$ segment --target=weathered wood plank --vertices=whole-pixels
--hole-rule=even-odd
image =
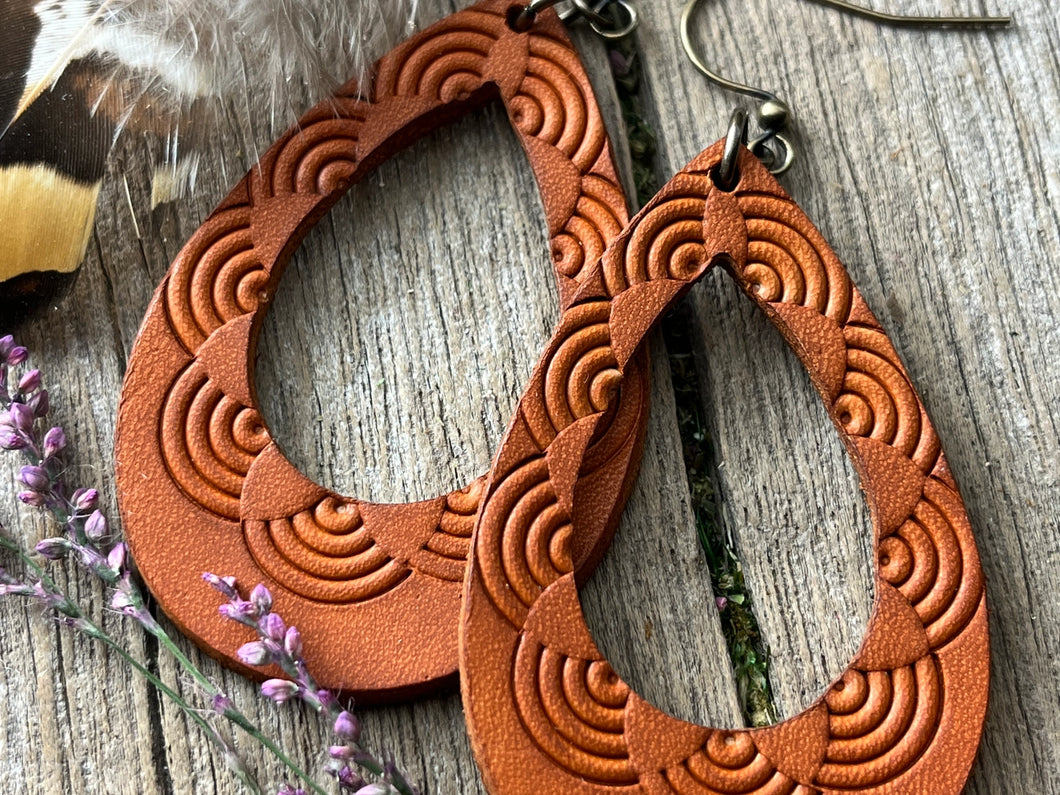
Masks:
[[[991,589],[995,656],[991,714],[970,792],[1060,792],[1060,650],[1057,588],[1060,530],[1046,497],[1058,487],[1060,380],[1052,354],[1060,347],[1059,139],[1050,110],[1060,106],[1060,30],[1047,0],[1013,0],[1020,28],[993,38],[886,31],[802,4],[749,0],[711,5],[704,23],[713,57],[731,72],[771,82],[796,108],[805,156],[785,181],[842,257],[895,340],[933,415],[969,504]],[[258,378],[267,418],[285,447],[310,475],[349,493],[393,500],[441,492],[481,472],[556,314],[538,198],[513,137],[495,110],[441,131],[379,171],[312,234],[285,279],[265,330]],[[781,711],[788,716],[813,699],[854,652],[869,608],[866,518],[851,471],[800,370],[768,327],[719,275],[693,297],[707,410],[716,441],[724,524],[735,535],[771,647]],[[186,720],[102,650],[51,627],[24,608],[0,600],[1,755],[17,793],[238,793],[221,759]],[[694,536],[662,345],[656,341],[652,417],[642,474],[612,551],[583,593],[590,626],[621,674],[656,704],[685,718],[729,726],[739,721],[731,677]],[[124,179],[138,209],[146,206],[149,189],[142,141],[126,145],[108,183],[90,257],[72,295],[20,333],[50,377],[59,414],[77,445],[75,471],[113,496],[112,436],[120,373],[149,296],[184,240],[277,132],[260,118],[250,133],[228,119],[192,198],[148,213],[128,207]],[[676,48],[678,0],[639,4],[651,119],[660,133],[662,177],[722,133],[733,98],[704,84]],[[366,742],[387,747],[433,793],[482,793],[462,725],[458,696],[366,712]],[[326,738],[316,721],[259,702],[250,683],[202,661],[239,703],[304,760],[318,759]],[[195,692],[169,661],[129,630],[121,636],[183,693]],[[603,48],[586,43],[590,69],[601,88],[608,85]],[[281,772],[241,740],[251,767],[278,781]],[[16,468],[4,458],[1,471],[10,484]]]
[[[1042,496],[1055,490],[1060,463],[1056,429],[1060,376],[1052,356],[1060,331],[1057,155],[1060,145],[1050,109],[1060,107],[1057,18],[1049,3],[1028,0],[988,6],[1015,15],[1016,29],[990,35],[885,30],[813,5],[754,0],[744,3],[709,3],[698,26],[708,59],[728,75],[766,85],[792,104],[798,119],[794,134],[803,156],[784,181],[839,254],[894,339],[929,407],[967,501],[988,578],[994,648],[992,700],[982,751],[968,791],[1056,791],[1060,732],[1056,587],[1060,526]],[[782,714],[792,715],[818,695],[855,652],[870,604],[867,512],[855,492],[853,473],[796,363],[767,323],[720,277],[695,291],[693,301],[702,350],[703,391],[717,448],[723,523],[736,539],[774,660],[773,675]],[[724,131],[735,97],[707,84],[683,57],[675,36],[682,2],[646,3],[640,38],[665,173],[672,172]],[[926,13],[979,11],[976,5],[904,3],[886,10]]]
[[[258,380],[266,418],[279,442],[309,475],[346,493],[387,501],[420,498],[462,485],[485,470],[524,381],[558,314],[540,202],[524,157],[501,114],[495,108],[432,135],[358,186],[307,239],[282,283],[263,333]],[[615,545],[585,594],[588,619],[620,671],[662,706],[693,719],[731,721],[739,714],[707,576],[700,571],[664,350],[657,341],[653,409],[642,473]],[[3,646],[27,651],[10,657],[0,688],[27,694],[26,682],[39,681],[36,697],[8,713],[0,751],[28,773],[25,792],[239,792],[221,759],[185,717],[91,645],[36,623],[4,603]],[[261,118],[254,137],[230,118],[218,130],[215,152],[191,198],[144,214],[149,187],[142,141],[126,144],[106,186],[92,253],[73,294],[50,316],[30,324],[22,334],[59,388],[54,395],[78,445],[75,463],[111,496],[113,415],[123,366],[148,298],[184,240],[249,164],[249,153],[275,136]],[[482,791],[463,726],[459,697],[454,695],[364,713],[366,742],[387,749],[433,793]],[[259,702],[250,683],[221,669],[184,642],[185,647],[257,721],[310,764],[319,759],[327,735],[315,721]],[[581,37],[611,125],[618,120],[605,53],[597,40]],[[197,694],[166,655],[146,649],[165,681],[192,699]],[[277,782],[283,773],[242,737],[236,741],[252,769]],[[76,697],[78,721],[70,727],[63,691]],[[122,686],[98,702],[99,681]],[[668,584],[676,569],[690,585],[674,590]],[[696,673],[670,686],[673,669]],[[50,654],[55,642],[63,646],[61,666]],[[122,638],[143,645],[131,630]],[[103,784],[102,770],[118,771]]]

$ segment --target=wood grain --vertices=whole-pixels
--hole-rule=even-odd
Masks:
[[[990,588],[994,658],[991,713],[969,792],[1060,793],[1060,527],[1051,503],[1060,479],[1060,321],[1060,133],[1054,124],[1060,103],[1060,26],[1048,0],[1011,0],[1018,28],[991,36],[889,31],[793,0],[720,1],[706,8],[701,29],[713,60],[733,74],[769,84],[794,106],[802,157],[784,181],[839,254],[894,339],[935,420],[972,515]],[[397,500],[438,494],[482,472],[557,312],[540,204],[523,156],[503,118],[494,109],[435,133],[356,188],[309,237],[286,275],[264,332],[257,378],[267,420],[284,448],[309,475],[352,495]],[[794,359],[764,321],[718,273],[691,298],[705,408],[715,443],[723,526],[735,538],[773,657],[773,681],[784,716],[813,700],[855,652],[869,609],[867,515],[848,462]],[[6,791],[32,793],[234,793],[240,790],[199,733],[109,653],[42,620],[34,609],[0,599],[0,749]],[[262,116],[244,131],[234,115],[218,129],[213,155],[190,199],[151,211],[144,141],[125,142],[109,174],[88,261],[73,291],[56,308],[18,330],[52,387],[56,413],[76,446],[72,472],[113,499],[113,417],[124,363],[148,298],[185,239],[276,133]],[[656,339],[651,422],[642,473],[613,549],[584,592],[586,613],[602,649],[638,691],[680,717],[718,724],[738,723],[739,710],[705,568],[695,540],[664,350]],[[682,57],[676,39],[680,1],[639,2],[649,121],[659,133],[661,178],[722,134],[734,97],[709,86]],[[389,749],[429,793],[483,793],[462,726],[459,698],[451,695],[364,713],[366,744]],[[319,762],[327,735],[313,718],[260,702],[252,685],[203,659],[203,667],[274,736],[310,766]],[[578,37],[616,138],[621,134],[603,47],[586,35]],[[119,630],[128,647],[191,698],[195,691],[168,658],[131,629]],[[34,538],[45,528],[7,503],[0,519]],[[282,773],[239,737],[250,766],[278,786]],[[895,10],[961,11],[922,0]],[[14,461],[2,458],[0,477],[13,489]]]

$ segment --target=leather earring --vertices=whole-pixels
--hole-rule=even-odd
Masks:
[[[488,789],[496,795],[658,793],[958,792],[966,779],[979,739],[987,701],[989,662],[985,597],[978,555],[963,505],[935,433],[892,345],[822,236],[755,157],[730,141],[716,143],[671,180],[604,255],[597,270],[580,290],[540,361],[497,455],[475,530],[461,624],[461,685],[471,743]],[[571,539],[578,535],[579,497],[569,486],[604,415],[600,410],[572,410],[562,402],[566,395],[583,396],[605,375],[616,387],[647,333],[670,306],[714,264],[721,264],[781,331],[810,374],[855,463],[874,516],[876,602],[863,645],[847,671],[805,712],[770,728],[726,731],[679,721],[654,708],[620,680],[594,643],[583,617],[572,570],[538,554],[525,542],[542,515],[559,513]],[[571,366],[564,355],[588,335],[605,342],[609,357]],[[736,154],[732,188],[718,187],[727,149]],[[564,550],[568,537],[558,537],[544,548]],[[546,570],[552,574],[546,582],[527,574]]]
[[[266,582],[287,619],[302,628],[317,680],[367,701],[394,699],[453,683],[457,668],[457,623],[470,537],[486,479],[480,477],[462,490],[411,505],[382,505],[336,495],[298,472],[272,439],[260,414],[253,384],[256,337],[286,263],[305,234],[348,188],[376,166],[429,131],[499,97],[527,154],[541,191],[561,298],[565,306],[629,218],[599,110],[584,68],[555,13],[534,14],[533,26],[517,25],[508,0],[487,0],[440,21],[383,57],[363,95],[351,84],[315,108],[271,148],[185,245],[154,295],[130,358],[117,424],[117,479],[122,520],[138,567],[160,606],[178,626],[223,663],[254,675],[235,655],[244,638],[237,627],[218,618],[216,602],[194,586],[204,571],[223,571],[243,583]],[[647,413],[647,355],[638,356],[574,479],[587,507],[581,534],[564,547],[563,565],[587,576],[606,549],[638,468]],[[575,410],[599,409],[602,391],[594,389]],[[539,541],[549,539],[557,528],[551,522],[537,529]]]
[[[474,534],[461,623],[461,689],[472,746],[488,790],[495,795],[535,795],[542,793],[687,795],[846,792],[955,794],[964,787],[979,742],[988,699],[989,647],[984,582],[974,538],[959,492],[927,414],[892,344],[826,241],[760,161],[760,156],[781,171],[794,155],[777,122],[747,148],[747,113],[736,111],[726,138],[710,147],[671,180],[613,243],[576,295],[537,366],[495,460]],[[603,409],[571,410],[570,396],[583,396],[604,378],[617,390],[629,363],[663,313],[714,265],[722,265],[780,331],[808,371],[859,473],[873,515],[875,604],[863,644],[846,671],[802,714],[766,729],[718,729],[678,720],[653,707],[620,679],[595,644],[585,621],[572,571],[537,551],[560,548],[579,534],[580,496],[569,485],[604,417]],[[566,533],[547,546],[525,543],[541,515],[559,515]],[[587,335],[597,340],[594,360],[571,364],[569,355]],[[766,120],[786,118],[786,106],[764,91]],[[551,572],[547,581],[527,573]]]

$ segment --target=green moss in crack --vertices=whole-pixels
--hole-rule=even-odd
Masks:
[[[715,599],[737,682],[739,699],[746,719],[751,726],[765,726],[776,722],[776,712],[769,680],[769,655],[763,640],[733,541],[720,525],[713,478],[714,463],[712,446],[704,423],[691,340],[688,334],[687,308],[679,307],[662,323],[670,364],[684,461],[698,536],[708,562]]]
[[[769,656],[761,635],[733,542],[720,526],[712,473],[714,468],[712,445],[705,427],[686,309],[677,308],[662,323],[675,394],[683,453],[697,532],[708,563],[715,599],[738,687],[739,700],[747,722],[753,726],[766,726],[776,721],[776,712],[768,676]],[[638,206],[642,206],[652,199],[662,184],[659,173],[655,132],[645,119],[640,94],[642,74],[636,40],[631,38],[614,43],[610,50],[610,60],[630,150]]]

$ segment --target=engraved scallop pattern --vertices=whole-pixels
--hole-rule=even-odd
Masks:
[[[983,581],[971,528],[926,413],[897,355],[834,254],[807,218],[749,153],[741,153],[741,181],[732,195],[715,188],[707,175],[722,154],[720,142],[675,177],[609,248],[546,349],[498,455],[473,540],[472,566],[461,625],[465,710],[477,757],[494,795],[535,791],[679,793],[960,792],[983,726],[989,665]],[[877,601],[862,647],[846,672],[806,712],[774,727],[756,730],[719,730],[686,723],[660,713],[614,678],[622,698],[611,703],[586,698],[578,687],[589,667],[608,665],[589,635],[570,573],[569,549],[579,530],[577,502],[570,485],[587,452],[584,443],[626,376],[626,362],[669,303],[715,262],[724,264],[748,295],[770,316],[803,361],[855,460],[874,513]],[[605,373],[608,389],[594,389]]]
[[[252,352],[256,334],[287,261],[306,232],[352,183],[437,124],[501,96],[541,188],[561,297],[566,304],[594,262],[628,222],[625,197],[619,185],[600,113],[578,56],[554,14],[543,13],[530,31],[516,34],[506,25],[507,1],[489,0],[448,18],[397,47],[378,64],[373,81],[362,95],[352,83],[307,113],[262,158],[185,245],[160,286],[132,354],[118,428],[119,457],[127,449],[119,483],[125,525],[149,586],[158,578],[178,576],[173,563],[196,533],[196,519],[203,512],[231,525],[225,543],[242,544],[260,571],[253,574],[299,597],[304,610],[390,598],[415,575],[436,583],[434,602],[446,604],[454,626],[475,517],[484,488],[484,477],[444,498],[440,511],[410,505],[408,513],[365,509],[370,505],[314,490],[279,453],[250,506],[244,488],[247,472],[269,441],[254,397]],[[647,390],[640,383],[608,414],[609,429],[593,442],[596,455],[586,468],[602,498],[610,502],[615,520],[599,527],[600,546],[608,540],[636,470],[646,417]],[[555,403],[558,420],[591,412],[608,401],[619,372],[598,350],[588,388]],[[181,595],[160,602],[193,636],[204,637],[217,614],[208,606]],[[142,520],[139,506],[154,497],[164,491],[169,524]],[[586,344],[592,350],[605,322],[576,339],[572,365]],[[148,486],[139,469],[146,451],[160,476]],[[313,507],[287,497],[300,488],[313,495]],[[224,569],[233,555],[218,548],[215,568]],[[401,667],[421,686],[414,664]],[[201,570],[179,574],[190,583]],[[432,640],[428,656],[444,645]],[[538,566],[532,576],[548,579]]]

